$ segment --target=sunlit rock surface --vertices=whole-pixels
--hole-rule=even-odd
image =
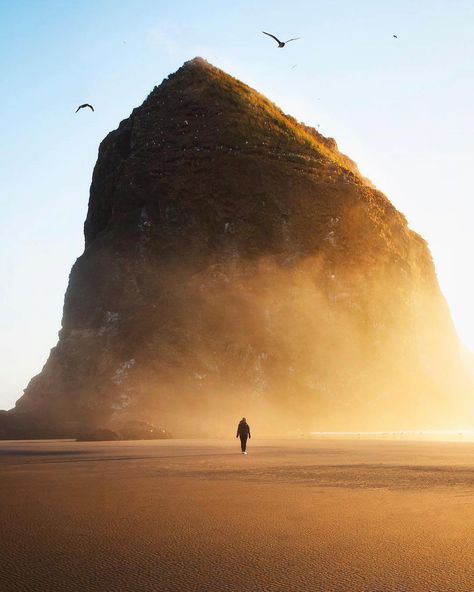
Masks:
[[[285,115],[263,96],[199,58],[188,62],[151,92],[146,101],[102,141],[93,175],[85,232],[85,251],[72,267],[59,339],[41,373],[32,379],[15,408],[61,434],[83,424],[105,426],[128,420],[150,421],[168,428],[175,435],[217,435],[230,432],[243,414],[259,433],[296,433],[324,429],[402,429],[470,425],[470,385],[460,359],[460,349],[425,240],[408,228],[406,221],[385,196],[360,175],[354,163],[338,151],[336,143]]]

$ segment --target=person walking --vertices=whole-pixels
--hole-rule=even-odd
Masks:
[[[251,438],[250,427],[247,422],[245,416],[239,423],[238,425],[236,437],[240,437],[242,454],[247,454],[246,450],[247,440],[249,438]]]

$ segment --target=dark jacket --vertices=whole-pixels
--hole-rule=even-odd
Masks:
[[[236,436],[241,437],[251,437],[250,430],[250,426],[245,422],[241,420],[238,425],[237,432]]]

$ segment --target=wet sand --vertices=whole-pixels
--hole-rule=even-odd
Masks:
[[[341,440],[266,441],[251,439],[247,457],[239,453],[237,440],[78,443],[66,441],[0,442],[0,591],[31,592],[68,591],[133,592],[373,591],[460,592],[474,591],[474,443]]]

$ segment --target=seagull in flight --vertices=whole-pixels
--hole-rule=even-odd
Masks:
[[[76,113],[81,109],[88,107],[89,108],[94,112],[94,110],[93,106],[87,103],[80,105],[77,109],[75,113]]]
[[[288,43],[292,41],[300,39],[299,37],[297,38],[293,38],[283,42],[283,41],[280,40],[275,36],[267,32],[262,31],[262,33],[274,39],[278,44],[278,48],[282,48]]]

